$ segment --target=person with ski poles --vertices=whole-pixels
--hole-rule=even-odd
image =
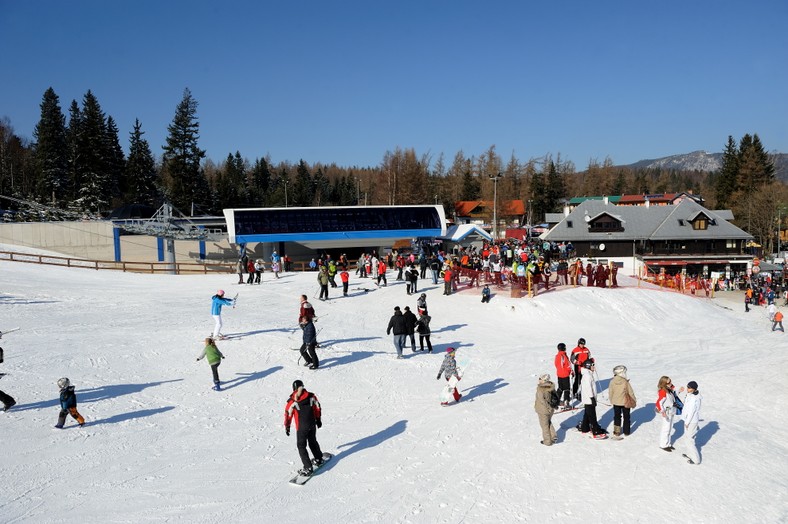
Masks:
[[[574,373],[569,359],[566,353],[566,343],[559,343],[557,346],[557,353],[554,360],[558,385],[557,393],[562,403],[560,408],[565,410],[570,408],[570,378]]]
[[[295,380],[292,385],[292,393],[285,404],[284,425],[286,435],[290,436],[291,423],[295,423],[297,447],[299,455],[302,461],[303,468],[297,474],[304,476],[311,476],[313,472],[313,466],[323,465],[323,454],[316,438],[316,429],[322,428],[322,413],[320,404],[316,396],[305,389],[304,384],[301,380]],[[310,461],[307,445],[314,458]]]
[[[229,299],[224,297],[225,291],[220,288],[212,298],[212,304],[211,313],[215,321],[215,326],[212,337],[214,340],[226,338],[221,332],[221,329],[223,325],[222,316],[222,306],[229,305],[235,306],[235,299]]]
[[[207,357],[207,361],[210,366],[212,373],[214,385],[212,389],[219,391],[221,390],[218,372],[218,368],[224,356],[219,350],[213,338],[208,337],[204,340],[205,346],[201,354],[196,359],[198,362],[202,359]]]

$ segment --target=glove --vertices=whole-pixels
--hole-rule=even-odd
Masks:
[[[322,428],[322,422],[319,418],[318,420],[317,418],[316,423],[317,428]]]
[[[285,432],[288,437],[290,434],[290,429],[289,427],[285,427]]]
[[[199,358],[195,360],[197,361],[198,363],[200,359]]]
[[[436,378],[436,380],[439,380],[441,375],[439,373]]]

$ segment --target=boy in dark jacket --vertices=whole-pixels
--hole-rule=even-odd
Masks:
[[[291,422],[295,423],[297,442],[297,448],[304,467],[297,474],[304,476],[310,476],[313,472],[313,465],[321,465],[323,461],[323,455],[316,437],[316,428],[322,428],[321,419],[322,415],[320,403],[315,395],[306,390],[301,380],[295,380],[292,385],[293,392],[288,399],[285,406],[284,423],[286,435],[290,435]],[[315,458],[310,461],[307,445]]]
[[[77,399],[74,386],[70,385],[70,380],[67,378],[60,378],[57,383],[60,390],[60,400],[61,410],[59,414],[58,421],[55,427],[58,428],[63,428],[67,415],[70,414],[75,419],[76,419],[80,427],[84,426],[84,419],[77,410]]]

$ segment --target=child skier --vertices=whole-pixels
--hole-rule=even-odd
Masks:
[[[221,391],[220,381],[218,373],[218,368],[224,356],[219,350],[216,345],[214,339],[208,336],[205,340],[205,346],[201,354],[197,358],[197,362],[206,357],[211,369],[213,377],[214,385],[213,389],[217,391]]]
[[[59,414],[58,421],[55,428],[63,428],[67,415],[70,414],[78,423],[81,428],[85,423],[84,419],[77,410],[77,398],[74,391],[75,387],[70,384],[70,380],[64,377],[58,380],[57,384],[60,389],[60,400],[61,410]]]
[[[323,463],[323,455],[316,437],[316,429],[322,427],[321,419],[322,415],[320,403],[315,395],[306,390],[301,380],[295,380],[292,385],[292,393],[286,402],[284,418],[285,433],[289,437],[291,422],[295,423],[297,442],[297,448],[304,467],[297,474],[304,476],[310,476],[313,472],[313,465],[317,466]],[[307,450],[307,444],[314,457],[311,462]]]
[[[461,380],[455,358],[456,349],[450,346],[446,351],[446,355],[436,378],[438,381],[443,373],[447,381],[448,381],[455,376],[457,381]],[[459,402],[462,396],[458,391],[456,387],[454,387],[452,392],[454,397],[455,402]],[[448,402],[444,401],[440,405],[448,405]]]
[[[0,400],[3,404],[3,411],[7,411],[17,403],[14,398],[0,390]],[[0,363],[4,362],[3,357],[3,350],[4,349],[0,348]],[[2,338],[2,333],[0,333],[0,338]],[[0,378],[4,375],[0,374]]]
[[[212,338],[215,339],[223,339],[224,335],[221,332],[222,325],[221,310],[224,305],[235,305],[235,300],[226,298],[224,296],[225,292],[220,288],[212,298],[212,304],[211,313],[215,321],[215,326]]]

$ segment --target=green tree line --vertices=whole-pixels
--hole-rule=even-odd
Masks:
[[[505,160],[493,145],[476,156],[459,151],[450,159],[417,153],[414,149],[397,147],[384,153],[379,166],[345,167],[334,164],[273,162],[268,155],[250,161],[238,151],[228,153],[223,162],[213,162],[199,146],[198,102],[187,88],[175,110],[161,152],[156,155],[145,138],[142,123],[137,120],[127,137],[128,157],[124,154],[115,120],[103,111],[96,96],[89,90],[80,103],[71,101],[66,119],[55,91],[49,87],[42,97],[40,117],[30,143],[16,136],[8,119],[0,120],[0,195],[43,204],[50,208],[99,217],[127,202],[157,207],[167,200],[186,215],[218,214],[226,207],[249,207],[424,204],[442,204],[450,217],[457,200],[492,200],[495,192],[499,202],[518,199],[528,202],[532,221],[541,223],[546,213],[559,211],[566,200],[576,196],[665,193],[687,191],[703,195],[709,209],[733,208],[738,224],[763,240],[774,230],[775,214],[787,200],[785,186],[774,179],[774,165],[756,134],[743,136],[738,143],[729,135],[721,170],[715,172],[628,168],[614,165],[612,159],[591,160],[584,171],[577,171],[573,163],[553,154],[521,160],[513,154]],[[4,219],[29,220],[38,218],[17,201],[4,201],[0,208],[17,211]]]

